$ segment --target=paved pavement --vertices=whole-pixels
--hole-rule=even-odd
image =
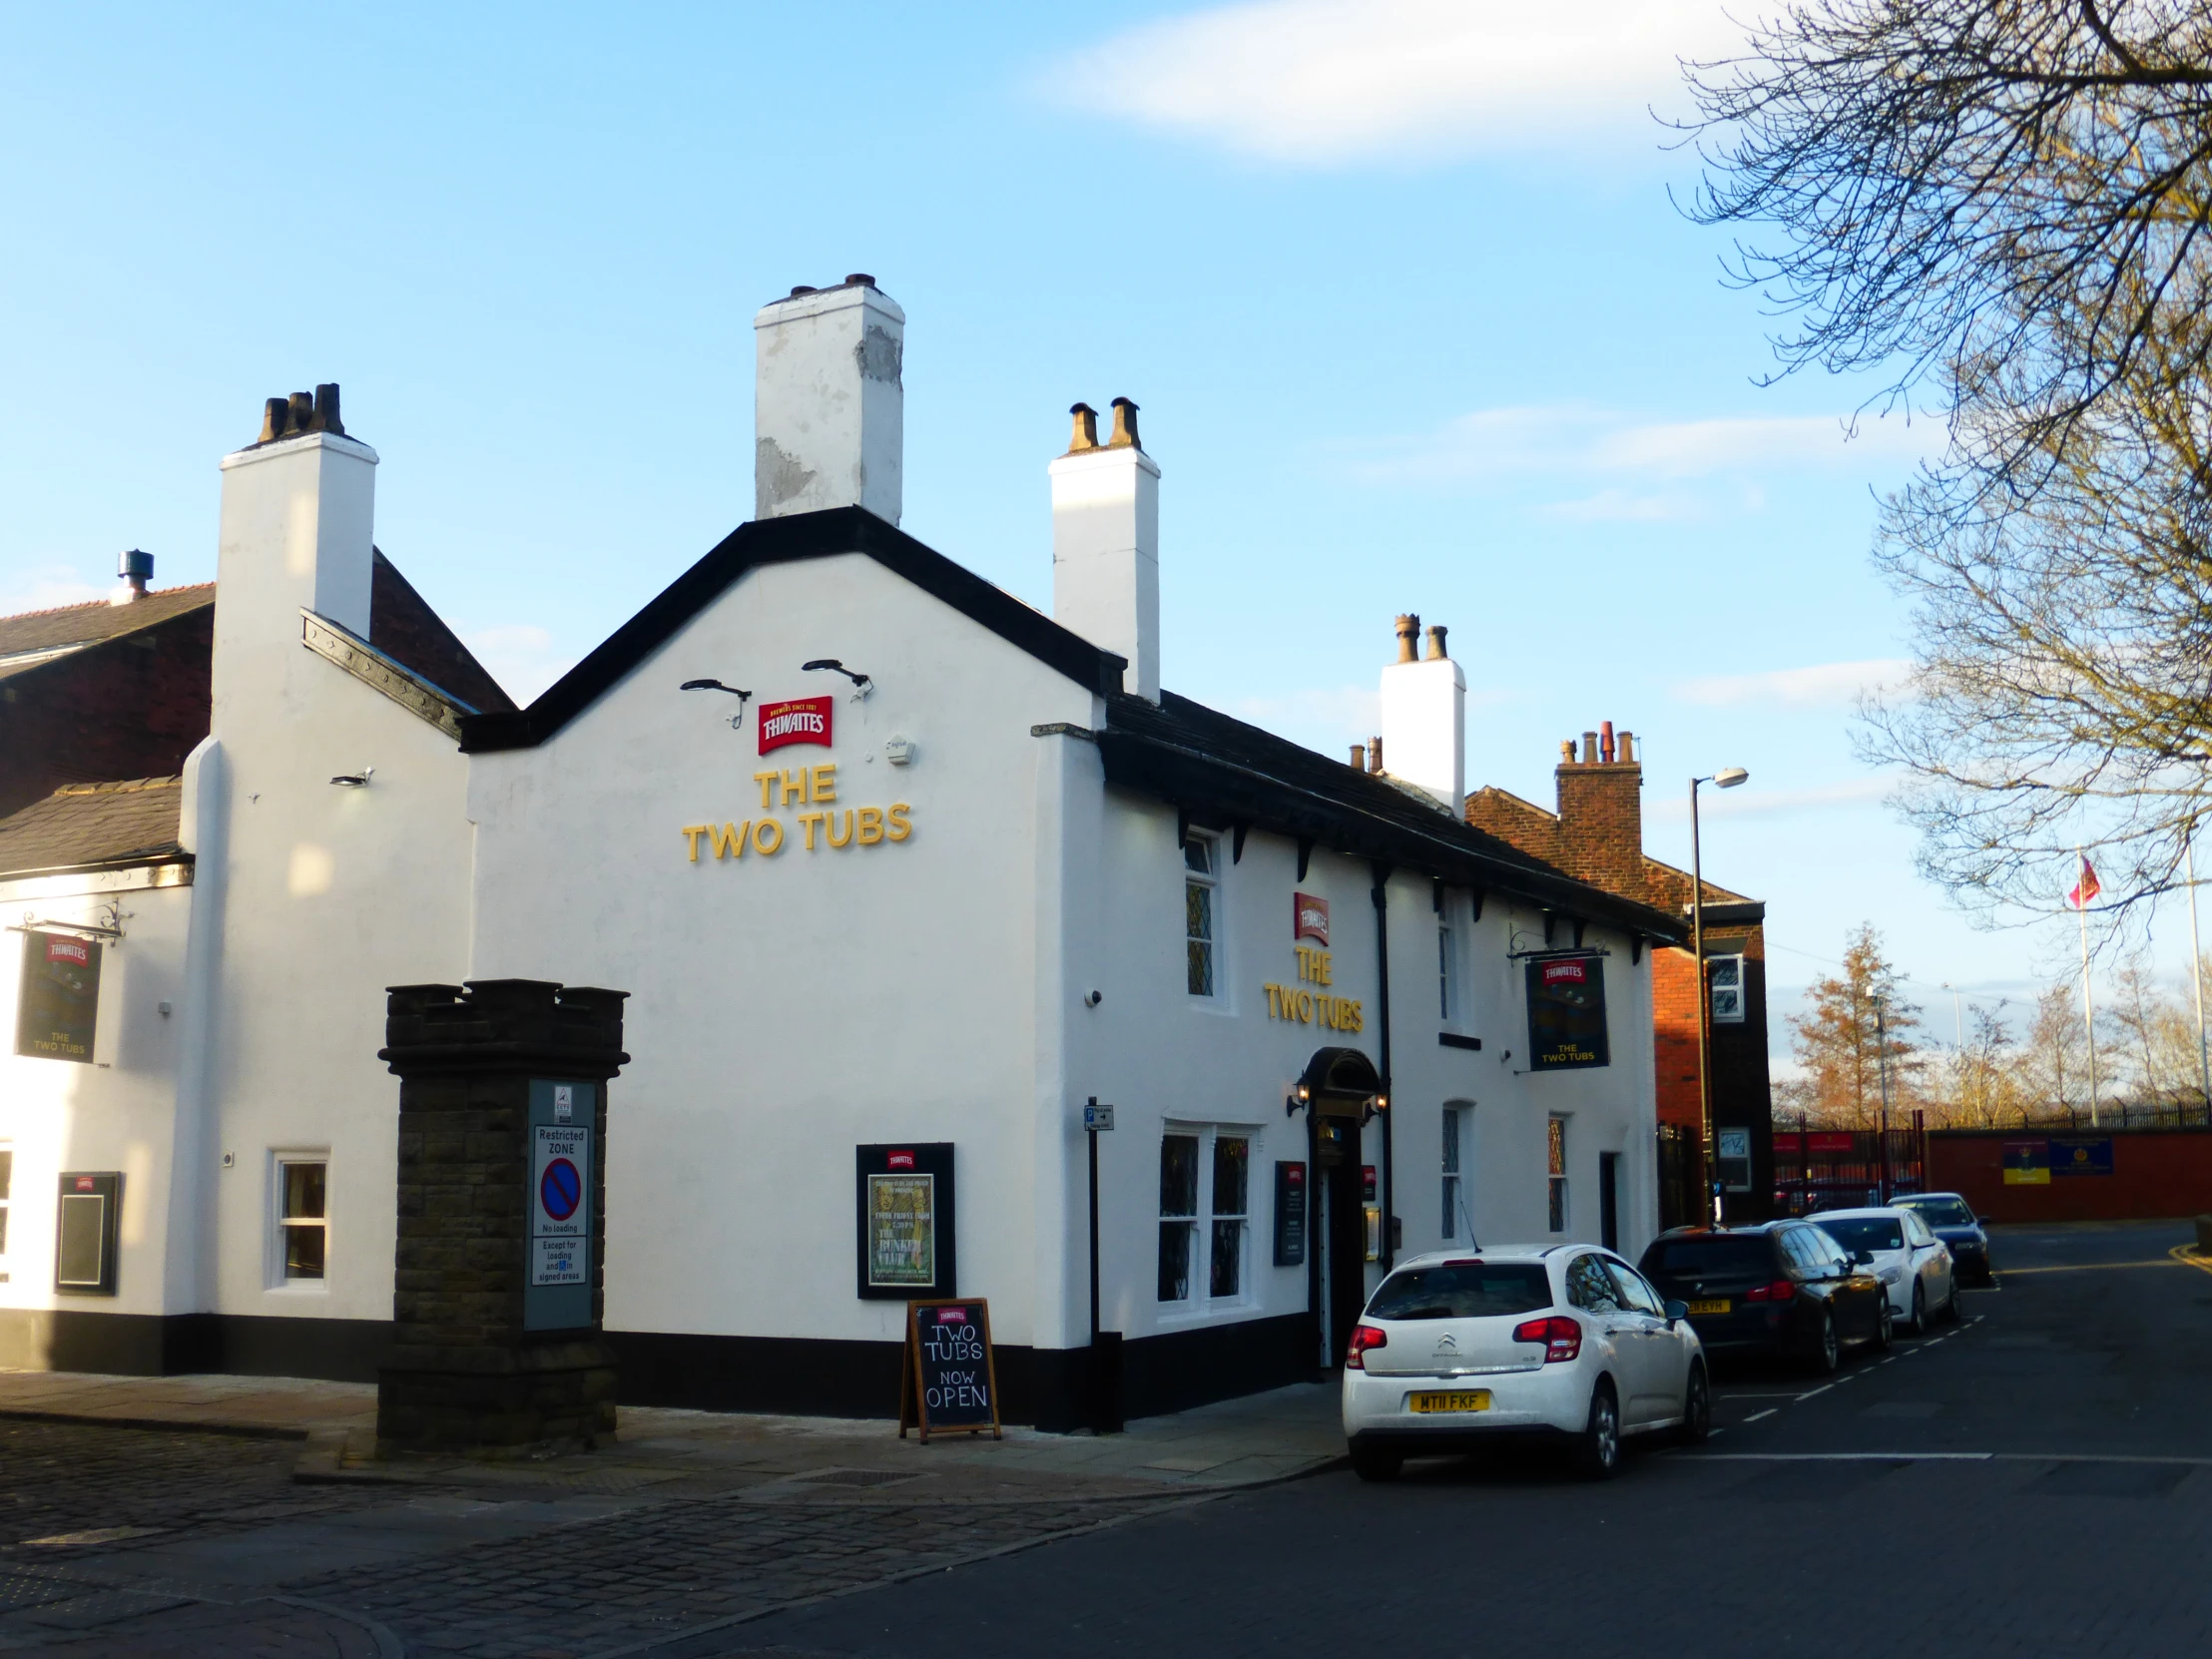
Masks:
[[[214,1654],[707,1659],[711,1655],[1123,1655],[1138,1645],[1175,1652],[1618,1655],[1660,1653],[2162,1655],[2212,1651],[2212,1427],[2201,1401],[2212,1367],[2212,1277],[2169,1253],[2189,1236],[2176,1224],[2004,1231],[1999,1289],[1968,1294],[1968,1321],[1817,1384],[1781,1369],[1725,1377],[1716,1399],[1720,1432],[1699,1452],[1645,1452],[1610,1486],[1573,1483],[1541,1456],[1413,1464],[1397,1485],[1365,1486],[1335,1468],[1329,1390],[1311,1387],[1137,1425],[1130,1435],[900,1445],[888,1425],[626,1412],[620,1451],[519,1465],[347,1466],[364,1393],[251,1380],[97,1381],[0,1376],[0,1412],[98,1413],[106,1422],[0,1419],[0,1646],[101,1657]]]

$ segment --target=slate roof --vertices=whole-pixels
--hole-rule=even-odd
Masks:
[[[205,583],[152,591],[132,603],[117,606],[101,600],[47,610],[0,617],[0,679],[26,671],[70,652],[127,635],[215,603],[215,583]]]
[[[1562,857],[1558,815],[1492,785],[1468,795],[1465,814],[1470,824],[1538,856],[1557,863]],[[1690,901],[1692,878],[1689,872],[1645,854],[1642,858],[1646,901],[1671,912],[1686,913]],[[1716,906],[1763,908],[1763,902],[1726,889],[1708,879],[1703,882],[1703,900],[1708,910],[1708,925],[1715,920],[1710,911]],[[1732,924],[1761,919],[1750,915],[1732,914],[1726,919]]]
[[[0,876],[18,876],[39,872],[122,867],[152,863],[190,861],[179,844],[181,779],[175,776],[122,782],[70,785],[0,821]]]
[[[1553,864],[1458,819],[1427,798],[1385,777],[1370,775],[1174,693],[1165,691],[1159,707],[1121,692],[1109,697],[1107,727],[1097,735],[1109,781],[1156,795],[1221,828],[1243,824],[1488,891],[1500,892],[1567,914],[1671,943],[1686,930],[1678,916],[1579,880]]]
[[[485,712],[512,712],[516,705],[380,550],[373,551],[369,645],[474,710]]]

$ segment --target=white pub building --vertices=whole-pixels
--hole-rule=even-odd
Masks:
[[[0,1269],[0,1365],[374,1377],[393,1314],[397,1081],[379,1060],[387,987],[524,977],[626,991],[626,1066],[609,1088],[604,1321],[630,1402],[890,1415],[907,1297],[987,1297],[1007,1414],[1055,1426],[1078,1421],[1092,1326],[1087,1104],[1113,1108],[1097,1143],[1097,1328],[1119,1338],[1125,1409],[1139,1415],[1309,1377],[1339,1359],[1350,1321],[1394,1254],[1478,1241],[1598,1239],[1634,1253],[1657,1225],[1649,944],[1681,937],[1680,920],[1584,884],[1463,823],[1464,680],[1438,629],[1404,618],[1382,680],[1382,738],[1348,765],[1162,690],[1157,467],[1122,400],[1106,423],[1078,404],[1071,449],[1051,463],[1053,612],[1047,617],[900,531],[903,312],[864,276],[759,312],[755,512],[527,709],[481,709],[371,641],[375,451],[300,400],[273,405],[263,440],[225,457],[209,728],[181,775],[42,802],[0,825],[0,907],[24,953],[0,973],[0,1149],[8,1168]],[[79,801],[106,802],[108,840],[72,842]],[[112,815],[127,794],[142,828],[118,849]]]

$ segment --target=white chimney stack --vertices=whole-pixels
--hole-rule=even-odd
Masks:
[[[790,297],[765,306],[756,315],[756,519],[764,519],[858,504],[895,526],[902,515],[902,369],[904,313],[865,274],[855,274],[833,288],[795,287]]]
[[[1159,466],[1140,448],[1136,405],[1124,397],[1114,399],[1112,433],[1102,446],[1097,439],[1095,411],[1081,402],[1073,406],[1074,430],[1069,452],[1050,463],[1054,568],[1053,613],[1055,621],[1129,661],[1125,688],[1157,704],[1160,698],[1158,530]]]
[[[336,384],[323,384],[313,392],[268,399],[260,440],[223,458],[218,577],[222,599],[219,633],[238,639],[280,642],[288,651],[298,648],[301,609],[310,610],[364,639],[368,636],[373,553],[374,449],[344,434]]]
[[[1445,647],[1446,630],[1440,626],[1428,628],[1425,656],[1416,650],[1421,631],[1418,616],[1402,615],[1396,619],[1397,659],[1382,670],[1381,686],[1382,756],[1388,775],[1429,795],[1456,818],[1462,814],[1464,801],[1464,728],[1465,680],[1457,664],[1448,657]]]

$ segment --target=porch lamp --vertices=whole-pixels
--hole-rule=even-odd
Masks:
[[[1693,884],[1691,907],[1693,931],[1693,953],[1698,991],[1698,1073],[1701,1115],[1701,1157],[1709,1188],[1709,1212],[1712,1225],[1719,1226],[1722,1220],[1722,1204],[1709,1078],[1710,988],[1707,982],[1702,930],[1702,874],[1699,826],[1699,786],[1710,782],[1720,789],[1733,789],[1748,781],[1748,770],[1732,766],[1707,777],[1694,777],[1690,782],[1690,812],[1692,829]]]

